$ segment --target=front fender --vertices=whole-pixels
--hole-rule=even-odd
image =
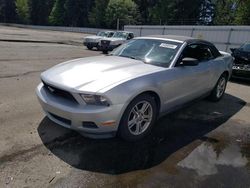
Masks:
[[[159,90],[153,82],[149,82],[144,80],[141,78],[135,78],[137,79],[130,80],[117,86],[105,93],[105,97],[106,96],[111,100],[113,105],[122,104],[123,104],[123,106],[119,114],[118,121],[120,122],[121,119],[127,107],[131,102],[131,101],[139,95],[145,92],[153,92],[157,94],[161,101],[162,96],[160,96],[160,94]]]

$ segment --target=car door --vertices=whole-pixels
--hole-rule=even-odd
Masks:
[[[211,64],[214,58],[208,45],[203,44],[195,43],[186,46],[179,58],[175,66],[168,70],[164,87],[165,102],[166,108],[172,108],[173,106],[180,105],[187,102],[192,100],[204,94],[209,91],[212,73],[212,68]],[[185,66],[181,65],[182,59],[186,57],[198,59],[199,64],[195,66]]]

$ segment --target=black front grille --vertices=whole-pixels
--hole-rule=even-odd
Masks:
[[[49,92],[52,95],[56,97],[58,97],[63,98],[72,102],[77,103],[76,99],[72,96],[72,94],[66,91],[55,87],[50,85],[51,84],[48,84],[43,81],[42,81],[44,85],[44,87],[48,93]]]
[[[82,126],[85,128],[94,128],[95,129],[99,127],[93,122],[88,122],[84,121],[83,123],[82,121]]]
[[[102,40],[101,43],[102,46],[109,46],[110,42],[109,40]]]
[[[68,125],[71,125],[71,120],[69,120],[65,118],[61,117],[51,113],[49,113],[51,116],[59,121]]]

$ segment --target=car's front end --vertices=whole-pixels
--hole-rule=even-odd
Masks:
[[[111,51],[116,48],[122,44],[127,40],[123,38],[111,38],[109,39],[107,38],[105,39],[100,40],[99,44],[100,48],[100,50],[104,51],[108,52],[106,51]]]
[[[233,49],[233,51],[232,55],[234,58],[233,70],[232,75],[233,78],[241,78],[250,80],[250,49],[244,49],[244,47],[246,47],[250,48],[250,44],[244,44],[241,48],[237,49]]]
[[[235,63],[233,67],[233,72],[232,77],[235,78],[245,79],[250,80],[250,64],[237,64]]]
[[[143,62],[137,60],[129,59],[123,57],[101,56],[93,57],[79,59],[57,65],[46,71],[41,74],[41,79],[42,81],[37,88],[36,92],[40,103],[47,117],[58,124],[70,129],[76,130],[86,136],[94,138],[102,138],[111,137],[116,134],[120,120],[129,97],[133,93],[125,91],[120,91],[113,92],[112,88],[115,88],[115,84],[128,80],[142,74],[159,68],[149,65],[144,68],[145,66]],[[136,71],[133,69],[139,69]]]
[[[87,47],[89,49],[91,49],[95,47],[96,48],[99,50],[100,46],[100,40],[102,39],[106,39],[107,37],[107,39],[113,36],[114,32],[112,31],[101,31],[98,33],[96,34],[98,35],[88,36],[83,39],[83,45]]]
[[[121,104],[114,105],[114,104],[111,105],[104,96],[98,95],[84,94],[70,91],[64,88],[55,87],[50,84],[43,81],[37,88],[37,95],[40,103],[44,111],[48,118],[60,125],[64,127],[79,131],[86,136],[97,138],[101,138],[114,136],[117,129],[121,110],[123,105]]]
[[[99,49],[99,44],[100,40],[104,37],[94,36],[87,36],[89,37],[85,37],[83,41],[83,45],[87,47],[89,49],[91,49],[95,47],[95,48]]]
[[[235,57],[235,62],[234,60],[233,68],[232,77],[237,78],[249,79],[250,81],[250,56],[249,58],[247,57],[242,56],[240,57]]]

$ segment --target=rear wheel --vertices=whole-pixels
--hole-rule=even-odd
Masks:
[[[94,49],[93,48],[92,46],[88,45],[87,44],[87,48],[90,50]]]
[[[102,50],[103,54],[108,54],[108,50],[103,50],[103,52]]]
[[[149,95],[141,95],[137,97],[130,103],[125,111],[121,120],[119,128],[118,133],[124,140],[131,141],[135,141],[140,139],[146,136],[150,131],[156,119],[157,106],[155,101],[154,98]]]
[[[223,96],[224,95],[227,83],[227,76],[226,74],[222,74],[218,81],[217,82],[216,86],[215,86],[210,95],[209,98],[211,101],[215,101],[216,102],[220,100]]]

